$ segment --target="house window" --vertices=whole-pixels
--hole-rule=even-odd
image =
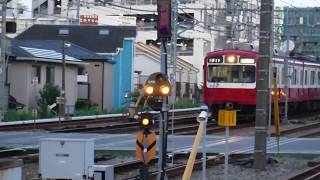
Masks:
[[[46,70],[46,83],[54,84],[54,67],[47,67]]]
[[[35,65],[32,66],[32,70],[31,74],[32,73],[31,75],[32,79],[31,83],[33,83],[33,81],[37,80],[39,85],[41,82],[41,66]]]

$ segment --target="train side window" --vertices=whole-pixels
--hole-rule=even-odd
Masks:
[[[295,85],[297,84],[297,70],[295,69],[293,69],[292,76],[292,84]]]
[[[279,83],[279,77],[277,67],[273,67],[272,73],[274,73],[272,75],[273,79],[275,75],[276,76],[278,85]]]
[[[303,75],[303,70],[301,70],[300,73],[300,85],[303,85],[304,80],[303,82],[304,73]]]
[[[310,80],[310,85],[315,85],[315,71],[311,71]]]
[[[284,84],[285,82],[285,75],[284,68],[282,68],[281,75],[281,84]]]
[[[304,81],[305,83],[303,84],[307,85],[308,83],[308,74],[307,70],[305,70],[304,77]]]
[[[273,72],[272,70],[273,74],[273,78],[275,74],[277,77],[277,67],[273,67]]]
[[[318,79],[317,77],[318,83],[319,86],[320,84],[320,72],[316,73],[318,74]]]

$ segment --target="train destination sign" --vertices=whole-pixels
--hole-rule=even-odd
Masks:
[[[213,57],[215,58],[210,58],[208,59],[208,63],[223,63],[223,58],[221,57]]]

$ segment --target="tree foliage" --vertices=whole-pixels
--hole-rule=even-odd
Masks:
[[[38,113],[39,111],[39,117],[44,118],[53,116],[54,113],[51,110],[49,113],[48,105],[51,105],[55,103],[56,101],[56,97],[61,96],[61,92],[59,87],[54,85],[50,83],[49,83],[45,85],[42,90],[39,91],[40,96],[37,102],[39,108]],[[57,105],[53,110],[53,111],[57,112]]]

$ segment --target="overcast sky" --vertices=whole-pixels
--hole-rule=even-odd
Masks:
[[[274,0],[275,4],[275,6],[287,6],[304,7],[320,7],[320,0]]]

